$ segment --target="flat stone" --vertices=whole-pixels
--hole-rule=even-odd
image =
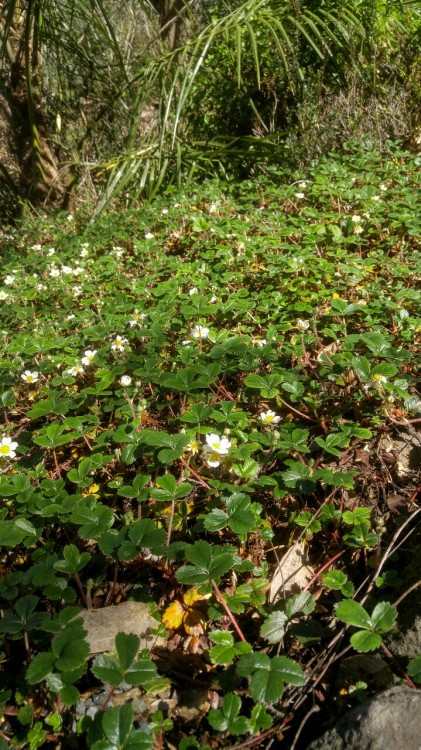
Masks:
[[[140,649],[153,647],[157,645],[162,646],[166,643],[165,639],[152,634],[152,630],[156,629],[160,623],[152,616],[148,603],[129,601],[117,605],[96,609],[85,610],[81,612],[87,634],[87,640],[89,644],[91,655],[115,650],[115,637],[120,632],[137,634],[140,639]]]
[[[394,687],[376,696],[372,699],[353,709],[338,721],[334,728],[328,731],[309,745],[307,750],[421,750],[421,692],[404,687]]]
[[[287,551],[281,559],[273,573],[268,594],[268,602],[272,604],[293,594],[302,592],[313,577],[315,573],[314,568],[310,565],[306,551],[305,543],[299,542],[295,542]]]

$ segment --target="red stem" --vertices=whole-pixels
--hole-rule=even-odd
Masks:
[[[299,416],[303,417],[305,419],[310,421],[314,421],[312,418],[296,409],[283,399],[281,398],[283,397],[278,396],[278,398],[282,404],[288,408],[290,410]]]
[[[212,489],[209,484],[207,484],[193,468],[181,457],[180,456],[180,460],[183,466],[190,471],[191,474],[196,478],[199,483],[207,489],[210,490]]]
[[[169,521],[168,531],[167,535],[166,546],[169,546],[170,544],[172,531],[174,515],[175,511],[175,500],[173,499],[172,501],[170,518]]]
[[[345,550],[342,550],[324,564],[316,573],[307,585],[305,586],[304,591],[307,591],[326,569],[330,567],[333,563],[345,553]]]
[[[238,635],[243,642],[247,642],[235,618],[224,599],[223,596],[215,582],[212,580],[211,582],[215,592],[217,599],[224,609],[230,620]]]

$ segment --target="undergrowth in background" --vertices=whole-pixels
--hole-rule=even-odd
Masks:
[[[388,156],[350,146],[340,158],[332,154],[302,174],[287,175],[275,168],[263,179],[232,185],[210,182],[186,194],[170,192],[137,210],[108,214],[88,224],[72,214],[42,219],[2,234],[1,332],[3,355],[0,374],[3,427],[0,437],[1,547],[1,748],[81,747],[98,750],[234,746],[252,735],[256,747],[277,736],[278,747],[290,747],[311,705],[335,711],[371,690],[373,685],[336,677],[343,653],[381,650],[390,661],[396,680],[420,681],[420,659],[396,664],[384,636],[399,625],[399,602],[410,596],[401,577],[399,545],[416,526],[416,473],[393,447],[395,438],[414,440],[421,407],[417,383],[417,352],[420,208],[415,185],[420,161],[391,144]],[[116,637],[115,652],[91,657],[80,610],[118,604],[128,599],[149,601],[157,622],[153,637],[165,639],[165,657],[154,648],[138,653],[139,638],[123,632]],[[306,584],[273,586],[286,552],[298,549],[310,573]],[[193,684],[208,696],[193,722],[167,706],[170,697]],[[155,710],[140,716],[131,704],[112,704],[122,685],[156,696]],[[83,715],[86,695],[103,695],[97,714]]]
[[[95,204],[97,213],[152,197],[172,184],[184,189],[189,181],[208,178],[240,179],[266,171],[273,165],[302,167],[351,139],[369,140],[381,151],[390,139],[413,145],[419,142],[419,71],[420,7],[414,0],[329,0],[323,3],[313,0],[258,0],[198,2],[194,0],[68,0],[18,3],[14,0],[4,0],[0,12],[0,218],[12,222],[32,206],[44,211],[72,210],[77,206]]]

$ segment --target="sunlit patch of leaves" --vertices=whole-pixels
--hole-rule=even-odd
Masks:
[[[307,666],[331,627],[352,626],[351,643],[358,651],[378,649],[397,616],[386,596],[394,575],[383,570],[375,600],[366,608],[353,598],[393,534],[396,520],[375,510],[396,485],[410,504],[413,474],[400,475],[398,461],[387,465],[377,449],[380,438],[420,419],[413,344],[419,331],[416,239],[420,223],[415,188],[417,161],[395,149],[394,159],[357,152],[323,161],[303,176],[277,173],[233,187],[210,183],[188,195],[172,193],[125,215],[111,214],[83,228],[63,217],[37,220],[31,227],[12,230],[3,240],[1,405],[4,425],[0,438],[1,544],[4,554],[0,594],[5,615],[0,628],[10,665],[5,668],[3,701],[10,709],[37,696],[34,710],[13,731],[47,732],[42,705],[52,717],[59,701],[69,708],[63,719],[67,733],[72,727],[74,704],[93,679],[116,690],[122,684],[136,685],[147,692],[181,680],[179,669],[161,678],[157,664],[129,635],[117,637],[115,654],[100,655],[91,663],[78,610],[145,596],[159,606],[169,649],[200,654],[204,681],[219,686],[220,705],[200,720],[203,731],[237,735],[266,731],[272,723],[265,704],[287,709],[291,691],[305,690]],[[317,573],[313,583],[319,593],[291,591],[284,601],[269,606],[266,595],[279,550],[300,538],[305,540]],[[151,733],[172,733],[171,720],[154,713],[147,733],[137,729],[128,708],[112,708],[81,729],[93,746],[118,727],[120,746],[150,747]],[[22,694],[24,677],[32,693]],[[418,679],[418,661],[409,667]]]

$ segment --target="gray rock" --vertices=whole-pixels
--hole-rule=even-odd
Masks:
[[[404,687],[395,687],[380,694],[360,706],[356,707],[339,720],[333,729],[327,732],[308,746],[307,750],[421,750],[421,692]]]
[[[412,611],[398,619],[398,629],[396,633],[392,633],[387,640],[387,644],[393,655],[403,657],[406,659],[411,659],[421,654],[421,615],[416,614]]]
[[[140,649],[166,645],[165,639],[153,635],[152,631],[160,624],[152,615],[148,604],[142,602],[128,601],[123,603],[98,609],[84,610],[80,613],[84,622],[84,626],[87,631],[86,639],[90,645],[90,654],[95,654],[115,650],[115,636],[120,632],[137,634],[140,639]]]

